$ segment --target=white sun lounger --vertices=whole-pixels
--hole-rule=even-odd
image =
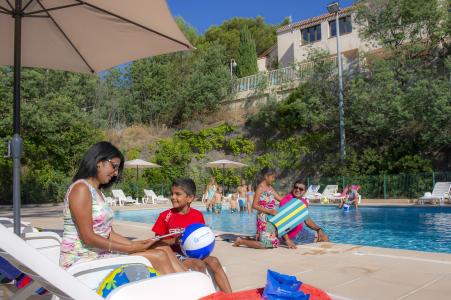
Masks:
[[[437,201],[442,205],[444,204],[444,200],[446,199],[450,199],[451,187],[451,182],[437,182],[434,186],[432,193],[428,192],[422,197],[421,196],[418,200],[418,204],[424,204],[427,202],[435,203]]]
[[[0,255],[35,280],[36,284],[45,288],[54,295],[63,299],[68,299],[99,300],[103,298],[96,294],[83,279],[80,274],[77,278],[57,265],[47,256],[27,243],[0,224]],[[132,299],[137,300],[154,298],[159,299],[163,298],[168,299],[197,299],[215,292],[212,282],[205,274],[197,272],[182,272],[184,273],[171,274],[143,280],[121,286],[114,290],[107,298],[113,300]],[[92,269],[83,270],[80,263],[77,274],[90,273]],[[128,256],[126,257],[133,260],[139,256]],[[91,263],[96,264],[103,260],[98,260]],[[122,262],[128,263],[125,259]],[[85,269],[89,266],[85,264]],[[15,295],[20,294],[20,291]]]

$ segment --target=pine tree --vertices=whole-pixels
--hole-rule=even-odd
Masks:
[[[258,73],[256,48],[255,43],[248,28],[244,27],[240,32],[240,37],[239,58],[237,61],[237,73],[239,77],[244,77]]]

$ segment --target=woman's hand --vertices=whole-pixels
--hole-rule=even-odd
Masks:
[[[149,240],[146,240],[132,241],[132,244],[130,246],[130,253],[144,252],[145,251],[149,249],[153,244],[157,242],[157,240],[147,239]]]

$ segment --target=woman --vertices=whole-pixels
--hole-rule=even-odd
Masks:
[[[64,201],[64,227],[60,257],[60,265],[65,269],[78,262],[96,260],[102,258],[121,255],[137,255],[146,257],[160,273],[165,274],[186,271],[185,267],[180,264],[170,249],[148,250],[155,240],[132,241],[113,231],[112,224],[113,212],[104,199],[101,190],[109,187],[119,180],[124,164],[124,158],[121,152],[109,142],[99,142],[91,147],[85,154],[66,194]]]

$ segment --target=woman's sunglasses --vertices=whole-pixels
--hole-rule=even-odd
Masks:
[[[108,159],[107,161],[109,162],[114,170],[117,171],[119,170],[120,164],[114,163],[112,160]]]
[[[296,186],[295,187],[294,185],[293,190],[298,190],[303,191],[306,189],[304,187]]]

